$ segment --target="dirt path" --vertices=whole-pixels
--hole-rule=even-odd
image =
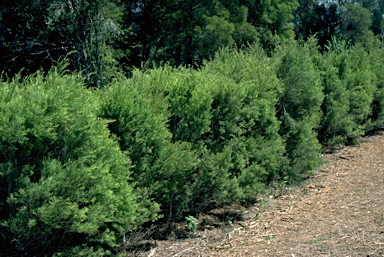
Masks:
[[[179,240],[156,242],[157,247],[139,255],[152,257],[179,256],[283,256],[297,257],[306,256],[384,256],[384,133],[375,136],[363,138],[360,146],[345,148],[333,154],[325,155],[327,163],[305,187],[286,190],[283,196],[269,198],[243,212],[244,220],[229,225],[197,232],[195,238]]]

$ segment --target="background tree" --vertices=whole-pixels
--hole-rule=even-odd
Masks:
[[[55,59],[61,54],[65,54],[69,49],[62,49],[65,51],[59,51],[58,55],[53,50],[53,46],[47,48],[43,33],[47,28],[44,18],[52,1],[19,1],[1,1],[0,6],[0,26],[1,30],[0,61],[0,71],[12,77],[23,68],[24,70],[23,75],[36,71],[42,67],[48,69],[55,63]],[[59,48],[55,50],[60,50],[60,46]]]
[[[269,1],[263,0],[257,1],[243,1],[243,3],[249,10],[249,23],[255,26],[260,34],[260,41],[264,49],[268,51],[272,50],[278,43],[283,42],[294,37],[294,11],[298,8],[299,4],[297,0],[290,0],[286,1],[280,0],[273,0]]]
[[[302,39],[306,40],[312,35],[316,35],[318,40],[318,44],[324,51],[326,46],[330,40],[331,42],[333,37],[337,37],[337,38],[341,36],[341,19],[339,9],[337,3],[331,2],[307,0],[301,0],[299,8],[295,11],[295,27],[296,39]]]
[[[3,1],[0,5],[1,13],[2,43],[0,59],[0,71],[11,77],[18,72],[23,69],[23,74],[29,74],[40,69],[48,71],[52,65],[57,64],[59,57],[75,51],[70,57],[70,69],[83,72],[88,86],[102,87],[107,84],[113,75],[115,62],[112,47],[108,44],[112,38],[120,33],[119,22],[121,12],[113,1],[104,0],[90,1],[75,0],[69,1],[50,0],[46,1]]]
[[[131,66],[140,67],[143,62],[168,63],[172,65],[200,65],[203,59],[210,59],[217,50],[230,44],[235,44],[241,47],[258,39],[256,29],[248,21],[248,9],[237,2],[229,4],[225,1],[216,0],[212,1],[193,0],[181,1],[177,0],[161,1],[141,0],[139,1],[122,1],[124,16],[123,28],[127,35],[118,42],[118,46],[122,53],[127,53],[121,59],[122,65],[128,72]]]
[[[372,18],[372,31],[373,31],[375,35],[379,35],[381,39],[381,44],[384,45],[384,16],[383,18],[384,10],[384,1],[382,0],[377,0],[379,1],[374,1],[374,3],[373,8],[371,12]]]
[[[371,27],[372,21],[369,10],[360,5],[354,4],[348,4],[344,7],[346,8],[342,13],[341,18],[342,16],[342,30],[343,36],[347,39],[345,40],[350,40],[352,44],[368,42],[373,35],[373,33],[370,29]]]
[[[377,45],[378,43],[374,35],[379,36],[382,41],[383,0],[377,1],[366,0],[354,1],[323,1],[301,0],[300,5],[296,12],[295,26],[296,36],[297,39],[301,38],[306,39],[310,36],[316,34],[319,44],[324,51],[328,42],[331,42],[333,37],[346,40],[348,44],[353,45],[357,43],[361,43],[367,45]]]

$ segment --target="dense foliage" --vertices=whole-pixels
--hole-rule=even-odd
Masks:
[[[257,195],[272,185],[292,183],[312,173],[322,162],[322,151],[337,144],[358,144],[359,137],[384,126],[384,94],[383,1],[314,1],[310,0],[236,1],[153,1],[72,0],[27,1],[19,0],[0,3],[0,133],[0,256],[113,256],[122,253],[130,235],[156,221],[167,223],[188,219],[192,223],[204,211],[230,204],[247,204],[257,199]],[[60,57],[65,55],[69,63],[60,63]]]
[[[280,133],[285,140],[287,153],[291,162],[290,166],[290,176],[296,176],[318,166],[321,162],[320,156],[321,146],[317,139],[317,131],[321,118],[321,113],[320,109],[324,96],[319,74],[316,70],[311,57],[317,54],[316,42],[312,40],[305,44],[295,41],[277,47],[275,52],[273,58],[277,59],[277,74],[282,81],[284,90],[280,96],[280,100],[277,109],[277,115],[282,122]]]
[[[125,232],[149,220],[155,213],[138,202],[140,198],[135,195],[131,180],[131,161],[120,149],[116,141],[110,137],[107,122],[98,117],[98,101],[91,91],[85,89],[79,77],[75,75],[63,75],[52,69],[44,78],[40,73],[21,80],[17,77],[11,81],[3,82],[0,87],[0,109],[1,113],[0,138],[0,207],[1,247],[3,256],[40,256],[56,254],[72,255],[71,252],[88,257],[92,253],[96,255],[109,254],[116,248]]]

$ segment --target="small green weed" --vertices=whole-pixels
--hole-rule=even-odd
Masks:
[[[267,201],[263,199],[261,201],[261,205],[264,206],[266,206],[267,205]]]
[[[186,226],[186,230],[189,231],[194,232],[196,229],[196,222],[198,220],[194,217],[190,215],[186,217],[185,217],[187,225]]]
[[[312,240],[310,240],[307,242],[311,245],[315,244],[319,242],[327,240],[327,238],[321,237],[317,238]]]
[[[290,176],[285,176],[281,182],[280,181],[279,188],[279,194],[282,195],[283,195],[284,191],[286,190],[287,186],[288,183],[290,178],[288,177]]]
[[[270,241],[271,240],[277,237],[274,235],[267,235],[266,238],[266,240]]]
[[[225,223],[228,225],[232,225],[233,223],[233,219],[234,221],[235,217],[231,215],[228,215],[225,220],[227,221]]]
[[[326,252],[327,251],[327,247],[326,247],[322,245],[318,245],[318,250],[321,252]]]

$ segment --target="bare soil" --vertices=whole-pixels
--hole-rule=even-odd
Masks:
[[[276,191],[266,195],[257,204],[245,209],[234,206],[229,209],[216,210],[198,218],[198,230],[194,233],[190,233],[186,239],[177,239],[176,235],[172,240],[150,242],[150,248],[145,251],[131,252],[131,256],[165,257],[196,256],[212,257],[217,256],[287,256],[291,257],[318,256],[340,256],[344,257],[361,256],[377,257],[384,256],[384,133],[380,131],[377,135],[361,138],[361,146],[348,146],[333,153],[324,155],[326,164],[322,167],[303,185]]]

